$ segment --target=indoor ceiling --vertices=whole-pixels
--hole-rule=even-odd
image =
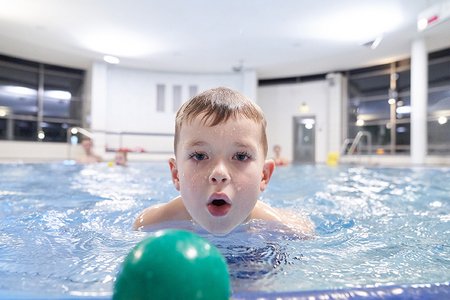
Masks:
[[[420,33],[417,29],[418,15],[427,8],[447,0],[280,0],[127,0],[0,0],[0,54],[72,67],[88,68],[93,61],[102,60],[104,54],[116,55],[120,60],[120,66],[167,72],[208,73],[219,73],[243,70],[255,70],[260,79],[307,75],[343,70],[385,63],[410,56],[411,43],[415,38],[425,37],[429,51],[450,47],[450,20],[445,21]],[[368,46],[378,37],[383,37],[377,48],[372,49]]]

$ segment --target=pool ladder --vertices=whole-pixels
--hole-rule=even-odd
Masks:
[[[345,139],[341,149],[341,155],[354,155],[356,150],[356,154],[360,155],[361,153],[361,148],[363,147],[358,147],[361,143],[363,137],[366,137],[367,153],[370,154],[372,153],[372,137],[370,132],[366,131],[359,131],[354,139],[349,138]]]

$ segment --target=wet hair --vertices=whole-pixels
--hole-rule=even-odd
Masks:
[[[260,107],[248,98],[238,92],[228,88],[222,87],[212,89],[208,90],[192,98],[182,105],[176,114],[174,148],[175,154],[179,138],[180,131],[183,124],[191,122],[201,115],[201,120],[205,126],[212,127],[225,122],[232,118],[236,119],[239,117],[243,117],[253,121],[261,125],[261,142],[263,147],[264,155],[267,155],[268,149],[266,131],[266,120]]]

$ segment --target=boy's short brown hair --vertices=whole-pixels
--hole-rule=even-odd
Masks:
[[[181,106],[176,115],[175,128],[174,148],[175,154],[179,138],[179,134],[183,123],[191,122],[198,116],[203,115],[202,120],[205,125],[212,127],[227,121],[230,117],[234,118],[243,117],[252,120],[261,125],[261,141],[265,157],[267,155],[268,149],[266,130],[266,121],[263,112],[259,106],[243,95],[238,92],[228,88],[222,87],[212,89],[208,90],[192,98]]]

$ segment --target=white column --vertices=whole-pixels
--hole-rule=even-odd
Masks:
[[[427,114],[428,80],[428,55],[424,38],[418,38],[412,42],[411,57],[411,135],[411,163],[417,165],[424,164],[427,151]]]
[[[252,100],[256,102],[257,102],[257,91],[258,81],[256,72],[253,70],[244,70],[246,71],[242,71],[242,87],[241,92]]]
[[[342,74],[338,73],[328,73],[326,76],[328,84],[328,91],[327,120],[327,149],[328,153],[333,152],[339,153],[342,142],[342,118],[343,114],[342,109],[343,95],[342,91],[343,85],[343,78]]]
[[[103,131],[107,129],[107,67],[106,63],[100,62],[96,62],[92,64],[91,73],[91,118],[90,122],[92,130],[101,130]],[[106,138],[105,134],[94,133],[94,144],[96,154],[104,155],[105,152]]]

